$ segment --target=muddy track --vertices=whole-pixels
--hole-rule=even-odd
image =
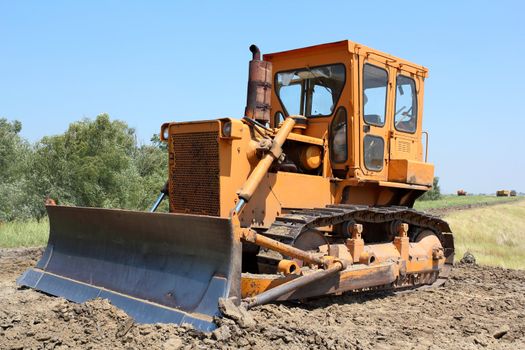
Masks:
[[[271,348],[294,349],[395,349],[525,349],[525,272],[461,264],[455,268],[447,285],[441,288],[394,295],[383,293],[322,298],[301,304],[275,304],[258,307],[249,312],[253,318],[241,322],[225,319],[219,320],[220,328],[208,336],[190,328],[171,325],[137,325],[124,313],[101,299],[79,305],[33,291],[17,289],[14,281],[19,274],[35,263],[41,253],[40,249],[17,249],[13,250],[0,250],[0,349],[64,349],[73,348],[94,349],[125,348],[140,349],[246,348],[261,349]]]

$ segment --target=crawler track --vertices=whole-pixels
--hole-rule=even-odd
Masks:
[[[402,222],[410,225],[410,241],[415,241],[422,230],[431,230],[440,240],[444,248],[447,264],[438,274],[434,272],[420,274],[408,274],[391,285],[376,287],[372,289],[389,289],[404,290],[412,288],[432,285],[437,286],[443,284],[448,277],[453,259],[454,250],[451,230],[447,222],[438,217],[406,207],[399,206],[379,207],[372,207],[364,205],[341,205],[329,205],[324,208],[293,210],[277,218],[270,228],[262,233],[267,236],[285,243],[293,245],[297,237],[302,233],[309,230],[336,225],[349,221],[354,221],[363,225]],[[271,251],[260,251],[258,258],[264,263],[275,263],[283,257]]]

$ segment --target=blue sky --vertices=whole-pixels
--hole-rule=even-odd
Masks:
[[[430,131],[429,159],[435,163],[443,191],[450,193],[461,187],[470,192],[492,192],[503,187],[525,192],[525,87],[525,70],[521,67],[525,53],[525,5],[519,1],[383,1],[366,2],[358,1],[261,1],[14,1],[0,0],[0,116],[23,123],[22,135],[33,142],[44,136],[63,132],[71,122],[106,112],[136,128],[140,142],[147,143],[163,122],[231,116],[241,118],[244,108],[249,44],[257,43],[264,53],[347,39],[361,43],[426,66],[431,70],[425,88],[424,128]]]

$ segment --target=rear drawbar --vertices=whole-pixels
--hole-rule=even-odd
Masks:
[[[240,297],[241,259],[241,243],[234,235],[230,219],[194,215],[139,212],[123,210],[56,206],[47,206],[50,223],[50,235],[48,244],[37,266],[26,271],[17,281],[18,285],[26,286],[76,302],[83,302],[97,297],[109,299],[114,305],[124,310],[139,323],[188,323],[203,331],[214,330],[213,316],[219,315],[218,299],[226,297]]]

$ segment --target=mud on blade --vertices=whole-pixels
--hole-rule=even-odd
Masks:
[[[27,270],[17,281],[18,285],[26,286],[76,302],[83,302],[97,297],[109,299],[113,304],[125,311],[141,323],[189,323],[204,331],[214,329],[213,316],[218,314],[218,298],[239,295],[241,243],[234,238],[230,220],[216,217],[176,214],[153,213],[108,209],[49,206],[50,233],[49,242],[41,259],[35,268]]]

